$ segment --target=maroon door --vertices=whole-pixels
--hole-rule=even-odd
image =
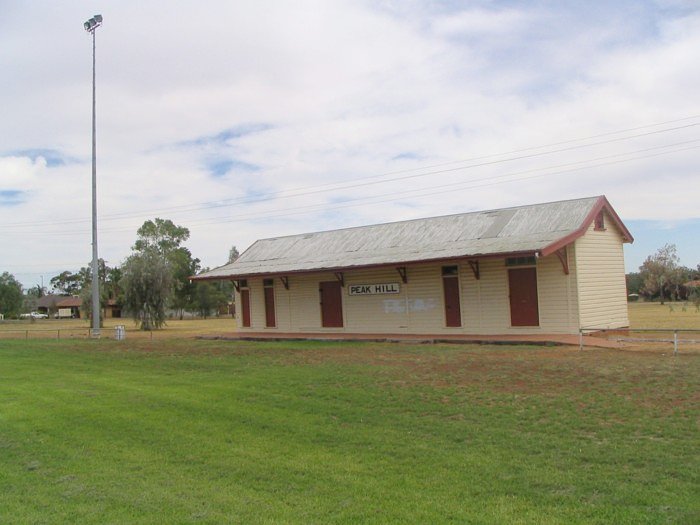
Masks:
[[[324,327],[343,327],[342,298],[342,289],[339,281],[330,281],[328,282],[321,282],[319,290],[320,294],[322,325]]]
[[[461,322],[460,294],[459,287],[459,279],[455,276],[444,276],[443,281],[446,327],[461,327]]]
[[[538,298],[537,293],[537,277],[535,268],[520,268],[518,269],[509,269],[508,273],[509,283],[511,322],[511,326],[539,326]]]
[[[266,319],[266,327],[276,327],[275,309],[274,286],[265,286],[264,289],[265,309]]]
[[[242,327],[250,327],[251,324],[249,290],[250,289],[241,289],[240,292],[241,299],[242,321]]]

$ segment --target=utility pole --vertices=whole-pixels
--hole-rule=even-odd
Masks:
[[[84,29],[92,35],[92,262],[91,266],[92,270],[92,325],[91,336],[94,338],[100,338],[100,304],[99,281],[98,255],[97,232],[97,215],[96,162],[96,102],[95,47],[95,30],[102,25],[103,15],[96,15],[84,23]]]

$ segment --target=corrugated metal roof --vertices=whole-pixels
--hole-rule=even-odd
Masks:
[[[264,274],[281,274],[298,272],[403,263],[464,257],[481,257],[498,254],[537,252],[580,231],[585,220],[602,201],[607,202],[603,196],[580,199],[421,219],[258,240],[234,262],[198,275],[198,279],[232,278]]]

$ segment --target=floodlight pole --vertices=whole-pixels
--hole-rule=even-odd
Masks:
[[[100,337],[100,303],[99,280],[98,254],[97,233],[97,191],[96,186],[97,182],[96,175],[96,83],[95,67],[96,65],[95,56],[95,32],[102,22],[102,15],[96,15],[84,23],[84,27],[92,36],[92,262],[91,266],[92,280],[92,326],[91,335],[94,339]]]

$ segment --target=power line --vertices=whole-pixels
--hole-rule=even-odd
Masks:
[[[343,182],[329,183],[267,193],[255,198],[235,198],[212,201],[191,205],[181,205],[140,212],[125,212],[100,216],[101,222],[121,220],[166,212],[176,212],[183,213],[230,206],[237,204],[247,204],[263,202],[284,198],[291,198],[372,185],[375,185],[423,177],[431,175],[464,170],[527,159],[584,148],[591,147],[695,127],[700,123],[689,124],[596,142],[572,146],[536,153],[521,155],[438,170],[385,179],[385,177],[403,173],[407,173],[496,157],[574,143],[662,125],[681,122],[699,118],[700,114],[674,120],[574,139],[497,154],[402,170],[353,179],[350,184]],[[5,226],[26,227],[31,226],[79,224],[89,221],[87,219],[67,219],[61,220],[5,223]]]
[[[439,185],[432,188],[451,188],[422,194],[427,188],[400,191],[371,196],[362,196],[350,199],[346,199],[343,203],[330,206],[326,203],[301,206],[289,208],[281,214],[272,215],[268,212],[260,212],[238,215],[233,217],[225,216],[204,218],[191,222],[189,226],[195,225],[200,226],[223,223],[237,222],[262,218],[276,218],[369,204],[375,204],[399,200],[408,194],[419,193],[414,197],[422,197],[448,193],[460,189],[468,189],[522,181],[551,175],[555,175],[627,162],[694,149],[700,146],[692,146],[622,159],[614,160],[608,160],[672,147],[697,143],[700,139],[697,139],[670,144],[646,148],[630,152],[608,155],[590,159],[514,172],[505,174]],[[104,228],[103,231],[107,233],[129,232],[136,228]],[[86,234],[84,230],[52,233],[52,235],[70,236]],[[520,176],[541,171],[548,171],[548,173],[526,176]],[[36,232],[25,232],[22,234],[33,233],[44,236],[46,232]],[[376,199],[389,196],[393,198],[376,201]],[[358,204],[349,204],[360,200],[364,202]],[[575,168],[561,169],[581,165]],[[434,173],[445,171],[441,170]]]

